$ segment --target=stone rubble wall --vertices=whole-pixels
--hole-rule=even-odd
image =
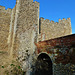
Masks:
[[[62,36],[68,35],[72,33],[71,27],[71,23],[70,18],[61,20],[62,19],[59,19],[59,23],[52,21],[51,22],[47,19],[45,20],[44,18],[40,18],[40,22],[39,19],[39,3],[35,1],[34,3],[33,0],[17,0],[16,3],[15,7],[12,9],[8,8],[6,11],[5,8],[6,7],[0,6],[0,51],[7,51],[11,54],[10,59],[12,59],[11,56],[13,56],[14,58],[18,57],[17,59],[21,62],[22,66],[22,69],[25,70],[29,69],[32,63],[30,62],[34,61],[31,59],[34,57],[36,48],[35,45],[36,42],[50,39],[55,38]],[[0,59],[4,58],[5,59],[9,59],[4,57],[8,56],[8,54],[7,52],[5,56],[0,58]],[[6,61],[2,61],[1,63],[5,62]]]
[[[43,40],[46,40],[59,37],[72,34],[71,26],[71,22],[70,18],[67,18],[67,20],[63,18],[62,20],[60,19],[59,18],[59,22],[57,22],[51,21],[47,19],[45,20],[44,18],[40,18],[40,33],[42,37],[41,36],[42,39],[40,40],[44,39],[42,38],[43,36],[43,34],[45,39]]]
[[[24,68],[22,69],[25,69],[25,65],[29,64],[30,63],[25,64],[28,60],[29,59],[25,59],[29,56],[31,55],[29,54],[33,54],[35,47],[34,46],[34,42],[38,41],[37,40],[36,36],[38,35],[38,31],[39,21],[39,3],[35,1],[35,2],[30,1],[32,2],[25,0],[26,1],[22,1],[20,0],[19,3],[19,10],[17,11],[19,11],[18,15],[16,28],[15,37],[14,43],[13,54],[14,56],[17,55],[19,60],[22,64],[22,65]],[[27,56],[26,54],[27,52]]]
[[[0,51],[8,51],[8,44],[9,46],[8,39],[10,27],[11,13],[12,9],[8,8],[6,11],[5,8],[6,7],[0,6]]]
[[[10,32],[10,27],[11,17],[12,9],[8,8],[6,11],[5,8],[6,7],[0,6],[0,75],[5,75],[4,72],[6,70],[2,69],[2,64],[3,66],[11,61],[10,60],[8,57],[9,57],[9,48],[10,42],[9,38]]]

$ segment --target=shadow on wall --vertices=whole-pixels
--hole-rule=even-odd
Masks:
[[[43,53],[41,53],[38,57],[36,63],[35,62],[35,67],[32,71],[32,75],[53,75],[53,73],[52,70],[53,72],[52,67],[52,62],[50,58],[47,54]]]

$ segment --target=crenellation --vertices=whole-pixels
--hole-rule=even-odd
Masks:
[[[60,22],[54,22],[52,19],[51,21],[48,19],[44,19],[42,16],[40,19],[41,22],[45,22],[51,24],[51,23],[54,24],[58,24]],[[62,23],[63,20],[60,19]]]
[[[42,17],[40,17],[40,19],[45,19]]]
[[[5,7],[4,6],[0,6],[0,10],[5,10]]]
[[[67,20],[64,18],[63,18],[60,23],[62,23],[66,24]]]
[[[40,19],[41,22],[44,22],[45,20],[42,16]]]
[[[70,19],[68,20],[64,18],[62,19],[63,20],[59,19],[59,22],[55,22],[52,20],[50,21],[49,19],[45,19],[41,17],[40,20],[42,22],[46,22],[47,24],[47,22],[51,24],[52,23],[53,24],[57,24],[64,23],[64,24],[69,21],[70,21]]]
[[[61,21],[61,19],[59,19],[59,24]]]
[[[64,17],[62,20],[66,21],[66,19]]]
[[[51,22],[51,23],[55,23],[52,19]]]
[[[66,18],[61,19],[63,20],[59,19],[59,23],[63,23],[66,24],[67,22],[71,22],[70,18],[64,19]]]
[[[66,19],[68,20],[66,21],[71,22],[71,19],[69,18]]]
[[[4,6],[0,6],[0,11],[2,12],[11,13],[12,9],[10,8],[9,8],[6,10]]]
[[[55,24],[58,24],[58,22],[55,22]]]
[[[46,36],[46,39],[44,40],[48,40],[50,37],[50,39],[62,36],[71,34],[72,32],[71,28],[71,24],[70,17],[67,21],[64,17],[61,21],[61,19],[59,19],[59,22],[55,22],[53,21],[49,22],[49,20],[44,20],[46,19],[42,18],[40,20],[40,29],[41,35],[43,32]],[[60,32],[60,33],[59,34],[59,32]],[[49,36],[49,34],[50,34],[50,35]]]
[[[33,3],[39,4],[39,2],[35,1]]]
[[[8,7],[7,12],[11,13],[12,9],[10,7],[9,9]]]
[[[50,20],[48,19],[46,19],[45,22],[50,23]]]
[[[35,5],[35,7],[39,7],[39,2],[36,1],[32,3],[36,4]]]
[[[70,18],[67,18],[67,20],[70,20]]]

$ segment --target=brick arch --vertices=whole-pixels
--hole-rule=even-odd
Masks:
[[[52,65],[53,65],[51,59],[47,53],[40,53],[37,58],[37,63],[36,61],[37,68],[36,75],[53,75],[53,71],[52,68],[53,70]],[[41,67],[41,68],[40,69],[40,67]]]

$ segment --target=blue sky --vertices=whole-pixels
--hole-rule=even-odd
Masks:
[[[33,0],[39,2],[40,4],[40,17],[44,17],[46,19],[52,20],[56,22],[58,22],[59,18],[60,19],[66,18],[66,19],[70,17],[71,18],[72,32],[74,35],[75,31],[75,0]],[[0,0],[0,4],[1,6],[5,6],[7,10],[8,7],[9,8],[13,8],[15,6],[16,2],[16,0]]]

